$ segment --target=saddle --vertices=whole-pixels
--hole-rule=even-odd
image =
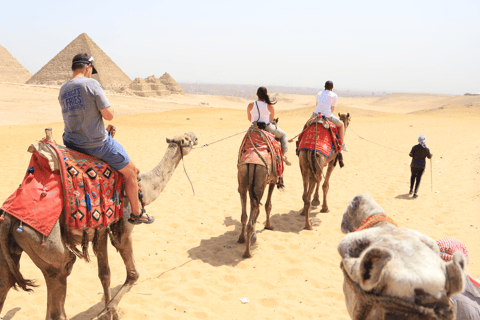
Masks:
[[[249,163],[263,165],[268,169],[267,172],[268,177],[270,180],[270,168],[275,168],[274,172],[277,178],[282,178],[283,174],[284,168],[280,143],[275,139],[274,135],[255,126],[248,130],[240,146],[238,157],[238,166]]]
[[[53,140],[43,139],[27,148],[32,155],[24,180],[17,190],[6,200],[1,209],[27,224],[45,236],[48,236],[62,212],[65,212],[65,222],[68,230],[84,230],[101,226],[107,227],[123,217],[124,198],[123,193],[123,176],[101,160],[66,148],[56,144]]]
[[[340,153],[342,142],[339,138],[338,133],[338,129],[335,124],[319,114],[319,115],[309,119],[306,124],[296,143],[297,145],[296,152],[297,156],[301,150],[307,150],[319,152],[328,158],[330,158],[333,148],[335,148],[336,153]]]

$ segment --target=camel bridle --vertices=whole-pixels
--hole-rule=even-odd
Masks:
[[[445,296],[439,299],[435,299],[430,295],[424,293],[428,298],[422,300],[428,300],[428,302],[422,302],[421,299],[415,299],[415,304],[398,298],[365,291],[355,282],[351,279],[344,266],[342,261],[340,265],[344,275],[344,280],[354,293],[358,300],[353,313],[352,320],[365,320],[375,307],[382,311],[380,320],[400,320],[404,319],[413,320],[455,320],[456,311],[455,307],[449,297]],[[380,222],[389,222],[397,226],[394,222],[383,213],[368,217],[361,223],[364,228],[360,228],[354,231],[363,230],[370,228]],[[374,219],[368,219],[373,217]]]
[[[352,318],[354,320],[365,320],[375,307],[383,311],[379,320],[397,319],[420,320],[455,320],[456,309],[450,299],[446,297],[433,303],[426,305],[414,304],[396,297],[387,296],[364,291],[358,284],[351,279],[341,262],[340,267],[343,271],[345,282],[353,291],[359,302],[355,307]]]

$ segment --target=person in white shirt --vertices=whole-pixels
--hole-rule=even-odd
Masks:
[[[287,136],[276,124],[272,123],[274,119],[274,115],[275,111],[273,106],[277,101],[271,101],[267,93],[267,89],[264,87],[258,87],[257,94],[258,100],[249,104],[247,108],[247,115],[248,119],[251,123],[256,122],[261,127],[265,126],[264,130],[274,135],[276,139],[280,139],[281,147],[283,155],[283,160],[287,166],[292,164],[289,161],[286,156],[286,152],[288,151],[288,141]]]
[[[339,136],[342,142],[343,142],[342,149],[343,150],[348,152],[344,140],[344,123],[338,118],[333,114],[337,101],[338,96],[332,91],[334,87],[332,81],[327,81],[325,84],[325,90],[318,93],[316,99],[317,105],[312,117],[316,116],[321,113],[325,117],[336,125],[339,129]]]

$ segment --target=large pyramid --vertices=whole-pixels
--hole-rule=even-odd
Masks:
[[[71,67],[73,57],[79,53],[87,53],[94,58],[94,64],[98,74],[91,76],[100,82],[104,88],[115,87],[120,86],[129,85],[132,81],[92,40],[86,33],[80,35],[68,45],[31,78],[27,82],[27,84],[61,85],[72,77],[72,72]]]
[[[0,82],[20,83],[23,84],[31,77],[31,74],[3,47],[0,44]]]

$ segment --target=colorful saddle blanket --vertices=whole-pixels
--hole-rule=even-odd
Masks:
[[[101,226],[107,226],[123,217],[124,200],[123,195],[123,176],[101,160],[87,155],[58,146],[56,143],[43,139],[42,142],[48,145],[54,150],[58,157],[61,172],[51,170],[47,160],[36,151],[32,156],[27,173],[22,183],[15,193],[6,200],[1,209],[7,212],[32,227],[43,235],[48,236],[64,208],[66,223],[68,230],[79,230]]]
[[[266,131],[258,129],[252,129],[247,132],[240,146],[238,158],[238,165],[248,163],[259,164],[265,166],[265,162],[267,163],[267,167],[274,166],[276,170],[277,177],[282,177],[283,175],[284,168],[280,143],[276,141],[274,135]],[[254,146],[258,151],[260,155],[255,152]],[[262,137],[262,134],[266,138],[266,142]]]
[[[338,128],[330,121],[320,116],[314,117],[308,120],[304,127],[303,132],[299,136],[297,143],[297,156],[301,150],[307,150],[320,152],[327,157],[330,158],[334,146],[337,153],[340,150],[341,142],[338,136]],[[331,130],[324,127],[324,124],[330,126]]]

